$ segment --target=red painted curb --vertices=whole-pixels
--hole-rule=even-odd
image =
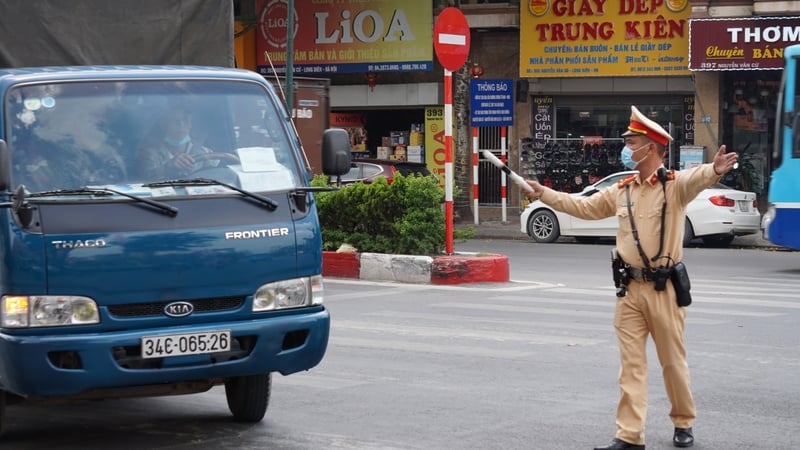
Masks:
[[[325,251],[323,254],[323,262],[322,266],[324,276],[348,278],[360,278],[360,261],[357,253],[339,253],[331,251]]]
[[[446,285],[483,282],[508,282],[510,278],[508,256],[499,254],[482,254],[480,255],[455,255],[435,257],[431,265],[431,284]],[[323,254],[323,276],[360,279],[360,259],[358,253],[339,253],[326,250]]]
[[[434,258],[431,269],[431,284],[453,284],[483,282],[508,282],[510,278],[508,258],[506,255],[494,254],[480,255],[463,255],[443,256]]]

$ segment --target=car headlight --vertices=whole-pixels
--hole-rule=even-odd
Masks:
[[[37,296],[7,295],[0,298],[0,325],[5,328],[21,328],[80,325],[99,323],[99,313],[97,305],[94,300],[86,297],[65,295],[57,296],[47,295]]]
[[[254,295],[252,311],[256,312],[295,308],[322,304],[323,300],[323,284],[321,275],[311,276],[288,280],[284,280],[263,285],[258,289]]]

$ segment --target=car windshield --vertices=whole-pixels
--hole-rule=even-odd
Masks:
[[[717,183],[710,186],[709,185],[709,189],[732,189],[731,187],[724,184],[718,183]]]
[[[26,193],[65,191],[86,188],[103,188],[146,197],[225,194],[233,192],[221,184],[157,184],[163,181],[198,178],[215,180],[244,190],[262,192],[291,189],[301,184],[304,176],[290,143],[286,117],[265,88],[257,83],[226,80],[211,81],[187,80],[129,81],[100,81],[21,85],[10,91],[3,102],[3,120],[11,162],[12,186],[24,186]],[[76,199],[90,201],[98,197],[87,195]],[[47,200],[58,201],[59,195],[48,195]],[[76,195],[64,196],[74,202]]]
[[[618,173],[610,176],[594,185],[595,190],[601,190],[613,184],[615,184],[621,179],[630,175],[627,173]]]

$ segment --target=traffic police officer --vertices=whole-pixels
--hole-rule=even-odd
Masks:
[[[670,417],[674,425],[673,446],[690,447],[694,442],[692,427],[697,412],[690,388],[689,373],[684,342],[684,325],[686,308],[678,305],[672,283],[663,281],[659,290],[654,276],[657,268],[668,269],[682,260],[682,247],[685,225],[685,209],[688,203],[705,188],[715,183],[734,166],[738,157],[736,153],[727,153],[723,144],[715,154],[713,161],[679,173],[664,170],[663,164],[666,148],[673,139],[665,129],[632,106],[628,131],[623,134],[625,145],[620,158],[628,168],[639,172],[591,196],[574,196],[547,188],[533,180],[526,180],[535,192],[526,194],[533,199],[538,198],[555,209],[583,219],[600,219],[615,215],[620,219],[616,242],[618,254],[624,262],[629,281],[617,298],[614,321],[621,359],[619,378],[620,394],[616,416],[617,432],[610,445],[594,450],[644,449],[647,400],[647,364],[646,345],[649,334],[653,337],[671,407]]]

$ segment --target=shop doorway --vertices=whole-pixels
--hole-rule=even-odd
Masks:
[[[365,127],[367,131],[367,147],[370,157],[377,157],[377,148],[383,145],[383,138],[391,136],[391,132],[407,132],[411,130],[413,125],[424,123],[424,109],[394,109],[392,110],[372,110],[364,111],[365,123]]]

